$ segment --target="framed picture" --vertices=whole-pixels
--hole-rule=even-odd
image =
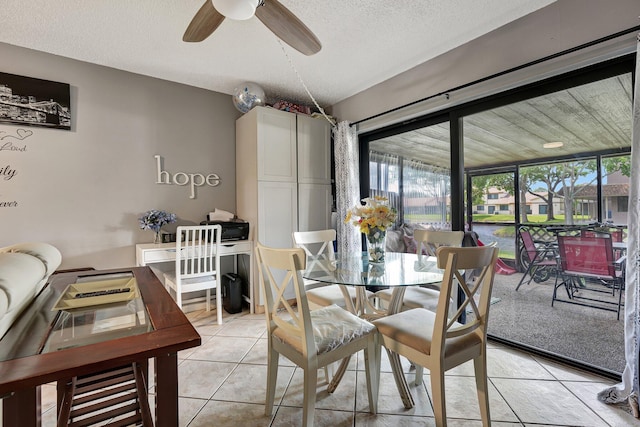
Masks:
[[[70,88],[68,84],[21,76],[0,72],[0,123],[8,123],[24,125],[41,126],[71,130]]]

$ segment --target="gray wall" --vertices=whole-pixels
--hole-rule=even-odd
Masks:
[[[0,175],[0,246],[29,241],[46,241],[59,248],[63,256],[63,268],[85,267],[108,268],[131,266],[135,263],[135,244],[153,242],[153,232],[140,230],[137,219],[141,213],[154,208],[173,212],[182,220],[200,222],[214,208],[235,211],[235,121],[240,114],[233,106],[229,95],[222,94],[46,54],[0,43],[1,72],[67,83],[71,84],[72,131],[29,126],[0,124],[0,147],[7,142],[24,151],[4,149],[0,151],[0,174],[7,167],[16,173],[11,179]],[[191,199],[189,187],[157,184],[155,154],[163,157],[165,170],[173,174],[177,172],[206,174],[217,173],[221,179],[220,186],[199,186],[195,199]],[[2,207],[2,202],[17,202],[17,206]]]

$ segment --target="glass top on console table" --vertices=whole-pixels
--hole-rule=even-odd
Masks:
[[[63,309],[57,311],[57,315],[44,344],[41,352],[44,353],[91,344],[117,338],[145,333],[152,330],[150,321],[139,293],[135,279],[132,273],[126,272],[91,276],[79,277],[74,284],[70,284],[63,293],[54,308],[61,306]]]
[[[140,293],[134,273],[130,270],[110,272],[87,271],[73,275],[64,274],[51,276],[50,282],[17,320],[0,342],[0,361],[8,360],[77,347],[128,336],[142,334],[154,330]],[[89,292],[114,289],[130,289],[121,293],[74,298],[76,291]]]
[[[335,283],[356,286],[383,286],[388,287],[413,286],[437,283],[442,281],[443,271],[437,267],[436,258],[407,253],[386,252],[384,263],[372,263],[368,261],[368,255],[365,251],[361,256],[336,254],[336,260],[330,260],[311,257],[307,257],[307,269],[302,273],[305,279],[328,283]]]

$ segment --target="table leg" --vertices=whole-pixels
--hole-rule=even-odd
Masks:
[[[178,404],[178,372],[177,353],[173,352],[165,355],[155,357],[156,410],[156,427],[174,427],[178,426],[179,419]]]
[[[327,393],[333,393],[337,387],[346,371],[351,358],[350,355],[342,360],[332,379],[327,388]]]
[[[408,386],[402,367],[399,354],[396,353],[387,349],[387,354],[388,354],[395,382],[402,400],[405,408],[409,409],[414,407],[415,404]],[[388,314],[394,314],[401,311],[406,287],[397,287],[393,289],[388,308]]]
[[[29,427],[41,427],[41,399],[40,386],[36,387],[19,391],[10,396],[3,399],[2,421],[2,425],[6,427],[12,426]]]

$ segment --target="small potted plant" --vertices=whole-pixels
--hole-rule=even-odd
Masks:
[[[175,222],[176,220],[176,215],[162,210],[153,209],[146,212],[140,217],[138,217],[140,228],[144,230],[152,230],[155,234],[154,243],[161,243],[160,229],[163,225]]]

